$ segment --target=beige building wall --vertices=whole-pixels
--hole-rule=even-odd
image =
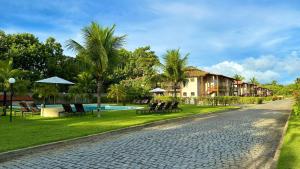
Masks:
[[[183,97],[197,97],[199,92],[199,87],[198,83],[200,83],[198,79],[199,78],[194,77],[190,77],[189,79],[188,77],[188,83],[184,86],[182,86],[181,95]]]

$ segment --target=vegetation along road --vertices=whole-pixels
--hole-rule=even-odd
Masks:
[[[150,127],[142,130],[88,143],[83,143],[53,150],[26,156],[0,164],[0,168],[8,168],[12,167],[25,168],[37,167],[44,168],[108,168],[267,168],[269,163],[272,159],[279,144],[282,132],[290,111],[292,103],[292,100],[282,100],[218,114],[211,114],[200,118],[196,118],[190,122],[177,122],[154,127]]]

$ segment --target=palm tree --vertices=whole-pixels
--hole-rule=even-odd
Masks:
[[[67,47],[77,52],[77,57],[83,61],[87,67],[87,71],[91,72],[96,80],[97,88],[97,103],[98,111],[100,111],[101,100],[101,96],[103,80],[103,75],[107,70],[109,66],[113,66],[112,62],[116,57],[118,53],[118,49],[120,49],[124,42],[125,36],[114,36],[115,28],[115,24],[111,27],[101,27],[98,23],[93,22],[88,26],[83,28],[82,33],[84,38],[84,42],[82,45],[74,40],[70,39],[67,43]]]
[[[1,60],[0,63],[0,84],[3,91],[4,100],[3,101],[4,104],[3,105],[4,108],[3,109],[4,117],[6,114],[6,93],[9,88],[9,84],[8,79],[12,77],[16,78],[22,74],[24,72],[21,70],[17,69],[13,69],[13,60],[11,59],[9,60]],[[18,86],[22,88],[25,86],[19,85]]]
[[[118,105],[120,99],[123,100],[125,99],[126,95],[126,90],[124,86],[120,84],[114,84],[110,86],[108,90],[108,96],[106,97],[111,98],[116,98],[117,102]]]
[[[257,85],[259,84],[258,80],[254,77],[253,76],[250,80],[251,83]]]
[[[245,78],[241,75],[236,74],[232,77],[237,81],[243,81]]]
[[[164,57],[163,56],[164,62],[163,69],[165,77],[167,78],[170,83],[171,81],[174,91],[174,96],[176,99],[177,95],[177,91],[176,93],[177,86],[181,83],[183,83],[185,85],[187,82],[185,71],[184,71],[187,65],[187,59],[189,54],[187,54],[183,57],[182,58],[179,49],[174,49],[172,50],[168,50]]]

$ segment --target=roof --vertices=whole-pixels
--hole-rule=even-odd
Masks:
[[[187,76],[192,77],[201,77],[209,75],[218,76],[219,76],[231,79],[233,80],[234,78],[219,74],[211,73],[212,72],[207,72],[192,66],[188,66],[185,70],[185,71],[187,74]]]
[[[13,101],[33,101],[33,98],[30,96],[13,96]],[[0,101],[3,101],[4,100],[4,96],[2,95],[0,95]],[[7,101],[8,103],[10,99],[10,96],[7,95],[7,99],[6,97]]]
[[[210,73],[207,73],[209,72],[204,71],[192,66],[190,66],[186,68],[185,71],[187,75],[187,76],[192,77],[199,77],[204,76]]]

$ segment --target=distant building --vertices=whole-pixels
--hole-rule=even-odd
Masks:
[[[186,85],[180,84],[182,85],[177,86],[178,96],[185,97],[190,97],[209,96],[232,96],[233,94],[233,88],[234,80],[233,78],[222,75],[211,73],[198,69],[194,67],[188,67],[186,70],[187,78],[188,82]],[[172,95],[173,90],[171,86],[167,86],[168,93],[167,91],[168,95]]]

